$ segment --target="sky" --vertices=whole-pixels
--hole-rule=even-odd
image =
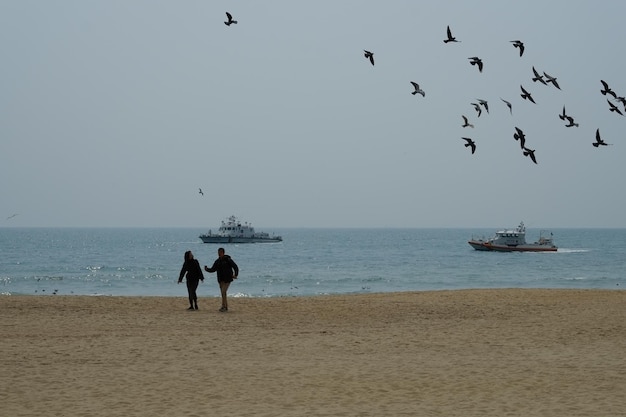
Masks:
[[[626,55],[621,47],[626,3],[579,1],[322,1],[309,2],[109,0],[0,0],[0,227],[191,227],[207,231],[232,214],[267,232],[272,228],[315,227],[515,227],[522,219],[528,227],[626,227],[626,153],[626,117],[610,111],[599,80],[605,80],[619,96],[626,96]],[[525,132],[527,147],[535,150],[537,165],[524,155],[513,135],[517,126]],[[560,89],[532,81],[532,67],[557,78]],[[567,128],[558,116],[564,107],[580,126]],[[471,103],[486,99],[490,110],[479,117]],[[467,58],[479,56],[485,65],[482,74]],[[521,98],[521,84],[533,95],[536,105]],[[597,128],[608,146],[593,148]],[[461,137],[471,137],[478,147],[473,155]],[[413,95],[410,81],[418,82],[426,96]],[[448,24],[459,42],[444,43]],[[523,41],[526,48],[522,57],[511,41]],[[364,57],[364,49],[374,52],[375,66]],[[226,10],[239,22],[226,27]],[[461,115],[466,115],[475,128],[463,128]],[[512,102],[512,115],[501,99]]]

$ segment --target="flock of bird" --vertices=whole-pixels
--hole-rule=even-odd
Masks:
[[[534,83],[539,83],[545,85],[551,85],[557,89],[562,90],[556,78],[542,70],[541,74],[533,65],[532,69],[533,75],[531,79]],[[530,158],[533,163],[537,164],[537,160],[535,154],[535,150],[526,147],[526,137],[523,131],[519,127],[515,127],[513,138],[519,142],[523,155]],[[601,80],[603,88],[601,91],[602,95],[609,95],[613,97],[614,101],[620,102],[624,107],[624,111],[626,111],[626,98],[617,95],[608,85],[604,80]],[[477,99],[476,102],[471,103],[479,118],[484,110],[489,113],[488,101],[481,99]],[[579,125],[572,116],[567,114],[564,106],[562,112],[558,115],[561,120],[566,121],[565,127],[579,127]],[[470,65],[477,67],[479,73],[483,73],[484,63],[480,57],[474,56],[468,58]],[[522,85],[520,85],[520,95],[522,99],[537,104],[531,93]],[[470,148],[472,154],[474,154],[477,148],[476,142],[471,137],[461,137],[465,142],[464,146]],[[446,31],[447,37],[443,40],[444,44],[461,42],[452,33],[449,25]],[[519,56],[522,57],[525,51],[525,44],[520,40],[511,40],[513,47],[519,50]],[[413,87],[412,95],[420,94],[424,98],[426,94],[417,82],[411,80],[410,83]],[[592,144],[595,147],[610,145],[601,139],[599,130],[597,128],[595,140]],[[607,98],[610,112],[614,112],[620,115],[623,115],[622,111],[612,102]],[[374,57],[374,53],[368,50],[364,50],[364,55],[373,67],[375,64]],[[463,121],[462,128],[473,128],[474,126],[465,115],[461,115]],[[500,99],[508,108],[511,115],[513,114],[513,106],[511,102],[501,98]]]
[[[537,165],[535,150],[526,147],[526,136],[522,129],[516,126],[513,135],[514,140],[518,141],[523,155],[529,158]],[[534,83],[539,83],[543,85],[551,85],[561,91],[557,78],[543,71],[539,72],[533,65],[532,69],[533,75],[530,80]],[[615,93],[604,80],[600,80],[602,85],[601,94],[605,96],[612,96],[614,101],[622,104],[626,113],[626,98]],[[471,103],[479,118],[484,110],[489,113],[488,102],[483,99],[479,99]],[[574,118],[566,113],[565,105],[558,116],[561,120],[567,122],[564,127],[580,127]],[[480,74],[484,71],[484,61],[476,55],[468,58],[470,65],[477,67]],[[462,42],[453,35],[451,28],[448,24],[446,31],[446,38],[442,41],[446,44]],[[532,103],[537,104],[530,91],[520,84],[521,98]],[[519,51],[519,57],[523,57],[525,50],[525,45],[520,39],[510,41],[513,47]],[[409,81],[413,88],[412,95],[420,95],[425,98],[426,93],[416,81]],[[477,146],[475,141],[469,137],[461,137],[465,142],[464,146],[470,148],[472,155],[476,152]],[[596,130],[595,141],[591,144],[596,147],[611,145],[601,139],[599,128]],[[363,54],[365,58],[371,65],[375,66],[374,52],[364,49]],[[610,111],[623,116],[622,112],[611,100],[607,98]],[[466,115],[461,115],[463,120],[462,128],[475,128]],[[223,23],[228,26],[238,23],[229,12],[226,12],[227,21]],[[507,107],[511,115],[513,115],[513,106],[510,101],[499,98]]]

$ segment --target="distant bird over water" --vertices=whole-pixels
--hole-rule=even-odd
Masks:
[[[522,94],[520,94],[523,99],[526,99],[530,101],[535,104],[537,104],[536,103],[529,92],[525,90],[523,86],[520,85],[521,91],[522,89]]]
[[[425,97],[425,92],[420,88],[419,84],[416,83],[412,81],[409,82],[414,86],[414,91],[410,93],[413,95],[420,94],[424,97]]]
[[[482,74],[483,68],[483,63],[481,59],[477,57],[471,57],[467,59],[469,59],[472,66],[477,65],[480,73],[481,72]]]
[[[19,213],[15,213],[11,215],[6,218],[6,220],[9,220],[19,215],[17,214]]]
[[[509,41],[514,44],[512,45],[516,48],[519,48],[519,54],[520,58],[523,54],[524,52],[524,43],[519,40],[512,40],[514,41]]]
[[[456,37],[453,37],[451,31],[449,24],[447,27],[447,39],[444,39],[443,43],[456,42],[461,42],[457,40],[456,41]]]
[[[467,117],[464,115],[462,115],[463,120],[464,122],[462,126],[463,128],[467,127],[474,128],[474,125],[469,123]]]
[[[471,152],[473,155],[476,149],[476,145],[474,141],[470,138],[464,137],[461,138],[466,141],[465,147],[471,147]]]
[[[592,143],[594,147],[598,148],[600,146],[606,146],[610,144],[608,144],[602,140],[600,134],[599,129],[597,129],[595,137],[596,137],[596,141]]]
[[[225,22],[225,25],[230,26],[232,24],[236,24],[238,23],[235,19],[234,21],[232,15],[228,12],[226,12],[227,19],[229,19]]]
[[[364,50],[364,57],[370,61],[371,65],[374,65],[374,53],[366,50]]]
[[[200,195],[204,195],[204,194],[201,188],[199,188],[199,193]]]

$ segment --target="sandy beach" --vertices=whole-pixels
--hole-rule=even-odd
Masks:
[[[201,298],[199,311],[187,311],[187,298],[51,296],[0,296],[2,362],[0,376],[0,403],[5,416],[451,416],[626,416],[626,291],[590,290],[528,290],[506,289],[421,292],[296,298],[230,298],[230,312],[220,314],[218,298]]]

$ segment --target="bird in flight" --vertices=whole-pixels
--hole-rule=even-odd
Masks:
[[[533,78],[533,82],[535,82],[535,84],[538,80],[541,84],[546,85],[546,83],[543,79],[543,76],[539,75],[539,74],[535,68],[534,66],[533,68],[533,74],[535,74],[535,76]]]
[[[484,107],[487,113],[489,113],[488,104],[489,103],[485,100],[481,99],[477,99],[478,103]]]
[[[470,138],[464,137],[461,138],[466,141],[465,147],[471,147],[471,152],[473,155],[476,149],[476,145],[474,141]]]
[[[478,114],[477,117],[481,117],[480,116],[482,113],[482,109],[481,109],[479,104],[477,103],[471,103],[474,107],[474,108]]]
[[[19,215],[17,214],[19,213],[15,213],[11,215],[6,218],[6,220],[9,220]]]
[[[512,114],[512,104],[508,101],[501,98],[502,101],[506,104],[509,109],[511,116]]]
[[[549,75],[545,72],[543,72],[543,74],[546,78],[546,85],[548,81],[549,82],[553,84],[556,88],[560,90],[561,89],[558,83],[557,82],[557,78]]]
[[[443,43],[456,42],[461,42],[457,40],[456,41],[456,37],[453,37],[450,28],[448,24],[447,29],[447,39],[444,39]]]
[[[369,60],[372,65],[374,65],[374,53],[366,50],[364,50],[364,57]]]
[[[520,146],[523,150],[525,147],[525,135],[523,131],[520,128],[516,127],[515,126],[516,131],[513,136],[515,140],[520,142]]]
[[[521,91],[522,89],[522,94],[520,94],[523,99],[526,99],[530,101],[535,104],[537,104],[536,103],[529,92],[524,89],[523,86],[520,85]]]
[[[568,124],[565,125],[565,127],[579,127],[579,124],[574,122],[574,118],[570,116],[568,116],[564,117],[568,120]]]
[[[410,93],[413,95],[420,94],[424,97],[425,97],[425,92],[420,88],[419,84],[416,83],[412,81],[410,83],[413,85],[414,89],[414,91]]]
[[[619,108],[612,103],[607,99],[608,105],[609,103],[609,108],[610,112],[615,112],[621,115],[623,115],[623,114],[619,109]]]
[[[605,146],[610,145],[608,144],[602,140],[600,135],[599,128],[598,128],[596,132],[596,141],[592,143],[594,147]]]
[[[512,40],[514,41],[509,41],[514,44],[512,45],[516,48],[519,48],[519,53],[520,57],[523,55],[524,51],[524,43],[519,40]]]
[[[604,95],[610,94],[611,95],[615,98],[617,98],[617,97],[616,93],[612,90],[604,80],[600,80],[603,85],[603,89],[600,92]]]
[[[483,63],[481,59],[477,57],[472,57],[468,58],[470,60],[470,64],[473,65],[477,65],[480,73],[481,72],[482,74],[483,67]]]
[[[235,19],[234,21],[232,15],[228,12],[226,12],[227,19],[229,19],[225,22],[225,25],[230,26],[232,24],[236,24],[238,23]]]
[[[199,188],[199,193],[200,195],[204,195],[204,194],[201,188]]]
[[[563,106],[563,109],[561,114],[559,114],[559,117],[560,119],[565,121],[566,119],[568,122],[569,123],[564,126],[566,127],[579,127],[579,124],[574,122],[574,118],[566,114],[565,106]]]
[[[462,115],[464,122],[462,126],[463,128],[467,127],[474,128],[474,125],[469,123],[467,117],[464,115]]]
[[[529,149],[524,147],[523,150],[523,155],[529,157],[536,165],[537,163],[536,158],[534,154],[535,150]]]

